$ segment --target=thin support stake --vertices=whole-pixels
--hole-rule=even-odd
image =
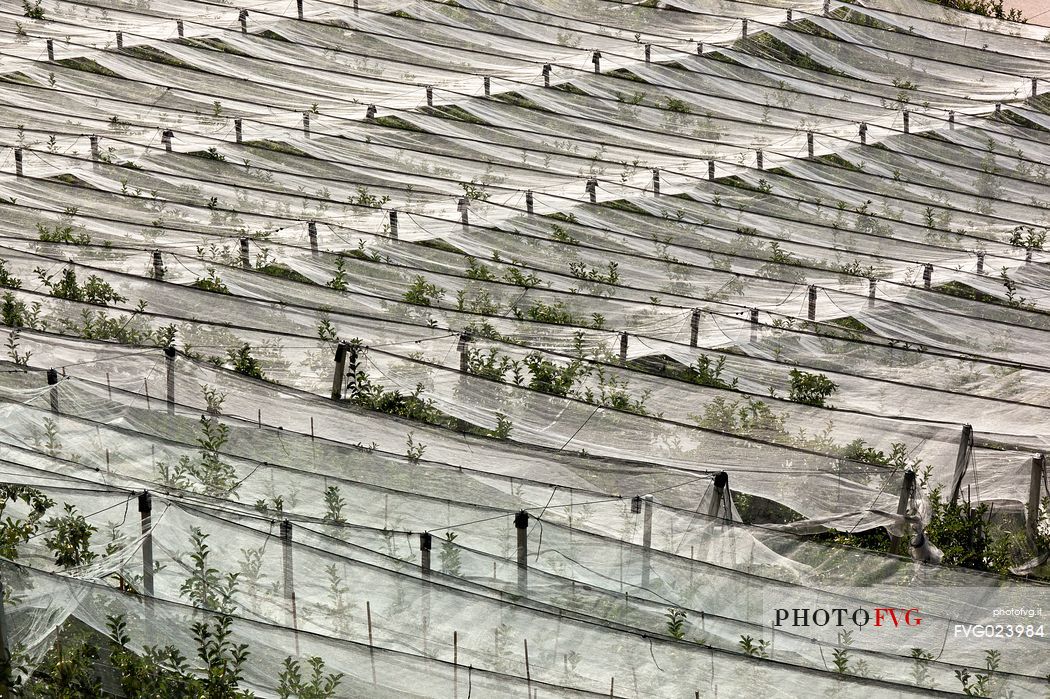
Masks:
[[[58,383],[58,372],[53,368],[49,368],[47,372],[47,382],[50,387],[50,409],[52,413],[57,414],[59,413]]]
[[[897,514],[902,517],[906,515],[911,498],[914,490],[915,482],[915,473],[910,469],[905,469],[897,510]],[[891,543],[892,549],[899,554],[904,553],[903,548],[903,540],[901,537],[891,536]],[[907,532],[908,526],[903,529]]]
[[[147,597],[154,597],[154,567],[152,529],[152,499],[149,491],[143,491],[138,498],[138,509],[140,514],[141,532],[143,537],[141,545],[143,573],[143,590]]]
[[[957,500],[960,493],[962,481],[969,463],[972,444],[972,426],[969,424],[963,424],[962,429],[953,478],[951,501],[954,504]]]
[[[811,321],[815,321],[816,315],[817,293],[817,287],[814,285],[810,285],[808,292],[808,319]]]
[[[469,373],[469,344],[471,340],[471,336],[466,333],[462,333],[459,337],[457,347],[460,357],[460,371],[463,373]]]
[[[923,278],[924,288],[928,290],[931,289],[932,284],[932,280],[933,266],[930,262],[924,265]]]
[[[649,583],[651,563],[652,530],[653,508],[653,498],[651,494],[647,494],[642,497],[643,512],[643,527],[642,578],[641,587],[648,587]]]
[[[420,544],[421,564],[422,573],[424,577],[430,577],[431,573],[431,561],[432,535],[428,532],[419,533]]]
[[[175,363],[177,352],[175,346],[169,346],[164,349],[166,360],[166,369],[167,411],[169,415],[175,415]]]
[[[625,331],[620,333],[620,354],[619,359],[621,365],[626,365],[628,345],[628,333]]]
[[[346,369],[346,357],[348,346],[346,343],[338,343],[335,355],[335,373],[333,381],[331,396],[333,400],[340,400],[342,397],[343,381]]]
[[[527,556],[528,552],[527,539],[528,526],[530,517],[528,511],[522,510],[514,516],[514,525],[516,529],[516,536],[518,576],[518,586],[520,594],[525,594],[528,584],[528,567]]]
[[[1026,522],[1029,539],[1033,544],[1037,541],[1041,494],[1045,471],[1045,455],[1041,453],[1032,457],[1030,488],[1028,502],[1027,518]]]
[[[316,221],[309,221],[307,226],[309,243],[312,256],[316,257],[319,255],[318,242],[318,235]]]
[[[391,237],[398,240],[399,232],[399,219],[398,212],[393,210],[388,212],[389,228]]]
[[[693,309],[690,322],[690,347],[698,347],[698,336],[700,316],[701,313],[699,309]]]
[[[534,212],[534,196],[532,190],[527,190],[525,194],[526,210],[529,215],[532,215]]]

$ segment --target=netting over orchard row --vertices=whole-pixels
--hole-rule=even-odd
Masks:
[[[52,556],[53,519],[2,568],[10,639],[31,671],[68,619],[102,634],[122,614],[137,651],[159,640],[195,657],[192,621],[227,618],[254,655],[245,685],[273,697],[283,658],[319,656],[344,678],[339,695],[686,696],[757,691],[769,696],[861,692],[900,696],[968,688],[959,668],[983,672],[985,690],[1022,697],[1045,693],[1046,640],[1024,634],[998,659],[954,629],[988,623],[997,611],[1050,603],[1045,585],[936,565],[923,535],[935,504],[983,505],[1043,537],[1050,388],[1050,277],[1046,270],[1050,45],[1036,27],[982,18],[921,2],[545,2],[488,0],[222,3],[53,0],[0,13],[0,413],[0,458],[8,487],[31,485],[58,510],[69,505],[97,529],[82,560],[67,566]],[[872,626],[776,625],[782,608],[870,610],[922,610],[907,643]],[[812,533],[884,531],[904,557],[813,540]],[[200,587],[204,556],[218,575],[237,573],[236,594]],[[32,503],[11,499],[4,512],[32,516]]]

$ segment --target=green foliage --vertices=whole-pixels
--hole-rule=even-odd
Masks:
[[[508,416],[500,412],[496,412],[497,426],[493,433],[496,438],[501,439],[508,439],[512,429],[512,422]]]
[[[470,279],[482,281],[492,281],[496,279],[496,275],[492,273],[491,269],[482,263],[479,263],[475,257],[471,256],[467,256],[468,267],[466,271],[466,276]]]
[[[43,323],[39,318],[42,307],[39,302],[35,302],[30,306],[19,300],[10,292],[5,292],[0,307],[0,319],[5,326],[18,328],[23,327],[34,329],[43,329]]]
[[[596,268],[592,268],[581,262],[573,262],[569,264],[569,269],[572,276],[576,278],[597,283],[612,284],[617,284],[619,280],[618,265],[616,262],[609,262],[605,274]]]
[[[52,296],[73,301],[79,301],[104,306],[114,303],[126,303],[127,298],[117,293],[112,286],[96,275],[90,275],[83,285],[79,284],[75,271],[71,268],[65,268],[58,283],[53,281],[54,275],[50,275],[41,267],[34,270],[43,286],[47,288]]]
[[[691,110],[685,101],[671,97],[666,97],[665,99],[666,109],[671,112],[687,114],[691,112]]]
[[[768,650],[770,642],[763,639],[756,640],[749,635],[742,635],[738,644],[746,655],[759,658],[769,659]]]
[[[375,208],[379,208],[390,201],[390,197],[386,196],[378,197],[371,194],[367,187],[359,184],[356,189],[356,195],[351,195],[348,200],[351,205]]]
[[[321,657],[313,656],[307,659],[311,669],[310,675],[304,679],[299,661],[288,655],[284,660],[283,669],[279,675],[278,695],[280,699],[330,699],[336,695],[336,691],[343,677],[343,673],[324,675],[325,663]]]
[[[267,380],[256,358],[252,356],[252,348],[248,343],[244,343],[239,348],[227,350],[227,355],[228,359],[232,364],[235,371],[250,377],[262,380]]]
[[[791,401],[819,407],[826,407],[826,400],[838,389],[837,385],[821,373],[811,373],[792,369],[790,373],[791,386],[789,397]]]
[[[722,397],[718,397],[706,405],[702,416],[690,415],[691,419],[697,422],[700,427],[778,442],[789,436],[784,426],[786,415],[774,413],[764,401],[748,398],[738,401],[729,401]]]
[[[474,347],[467,347],[467,369],[470,374],[494,380],[501,381],[514,364],[508,356],[500,354],[494,347],[484,350]]]
[[[346,265],[345,260],[341,257],[337,257],[335,264],[336,271],[332,280],[326,283],[327,287],[340,291],[347,291],[349,276],[346,271]]]
[[[84,246],[91,244],[91,237],[86,232],[75,233],[73,225],[70,224],[60,225],[57,222],[52,229],[38,222],[37,227],[39,240],[46,242],[59,243]]]
[[[1025,22],[1022,12],[1014,7],[1008,10],[1004,7],[1004,0],[929,0],[936,4],[996,19],[1017,22]]]
[[[527,288],[533,288],[542,283],[541,279],[533,273],[524,274],[516,267],[511,267],[505,270],[503,277],[504,281],[519,286]]]
[[[414,441],[412,433],[408,433],[406,440],[406,455],[411,464],[418,464],[422,457],[426,449],[426,445]]]
[[[722,356],[714,363],[706,354],[701,354],[693,365],[688,368],[685,378],[693,383],[723,389],[736,389],[739,380],[735,377],[728,384],[722,377],[726,358]]]
[[[229,439],[229,427],[211,416],[201,416],[200,420],[201,432],[196,438],[198,453],[196,460],[183,455],[172,468],[164,461],[158,467],[159,474],[166,485],[182,490],[200,490],[209,496],[228,497],[233,494],[239,484],[236,478],[236,469],[222,460],[220,451]],[[211,413],[212,403],[209,401],[209,413],[217,415],[221,400],[217,400],[215,412]]]
[[[6,347],[8,356],[16,366],[24,368],[28,367],[28,360],[32,355],[32,351],[18,352],[19,344],[20,331],[16,328],[9,333]]]
[[[574,319],[570,310],[560,301],[550,304],[543,303],[542,301],[536,301],[523,312],[516,307],[512,309],[518,319],[527,318],[534,321],[566,325],[570,325],[574,324]]]
[[[590,373],[590,368],[582,361],[575,359],[563,366],[549,360],[538,350],[527,355],[523,361],[530,373],[529,387],[544,393],[560,396],[567,396],[575,384]]]
[[[27,486],[8,483],[0,485],[0,557],[10,560],[17,560],[19,556],[18,546],[27,542],[37,534],[42,519],[56,503],[38,489]],[[28,507],[29,513],[20,519],[9,515],[5,517],[8,506],[18,503]]]
[[[430,306],[435,303],[439,302],[444,295],[444,290],[434,284],[427,282],[426,278],[421,275],[417,275],[407,291],[403,294],[403,301],[412,304],[426,306]]]
[[[1033,227],[1029,226],[1019,225],[1012,230],[1010,240],[1010,245],[1028,250],[1042,250],[1046,241],[1047,235],[1046,230],[1036,231]]]
[[[454,543],[457,537],[456,533],[450,531],[445,534],[445,538],[441,543],[441,547],[439,551],[439,557],[442,572],[449,575],[457,576],[461,575],[460,567],[461,565],[459,549]]]
[[[130,647],[131,640],[124,615],[113,615],[106,618],[109,632],[109,654],[110,662],[117,673],[122,694],[127,699],[174,699],[178,697],[199,696],[199,681],[190,674],[190,668],[185,657],[172,645],[162,647],[146,646],[142,655],[137,655]]]
[[[339,486],[328,486],[325,491],[324,499],[325,497],[326,512],[323,518],[325,522],[334,523],[344,523],[347,521],[342,513],[347,501],[341,497]]]
[[[21,288],[22,284],[22,280],[10,274],[7,268],[7,261],[1,258],[0,259],[0,287],[15,289]]]
[[[22,5],[25,17],[36,20],[43,20],[45,17],[45,11],[41,4],[41,0],[37,0],[32,4],[27,0],[22,0]]]
[[[666,615],[667,619],[666,624],[667,633],[676,639],[681,640],[685,637],[685,623],[687,616],[686,612],[681,609],[673,607],[668,607]]]
[[[96,532],[97,528],[89,524],[83,515],[78,514],[74,506],[66,503],[63,516],[49,518],[45,525],[46,529],[51,530],[52,534],[44,539],[45,545],[52,551],[56,564],[67,569],[77,567],[91,562],[98,556],[89,549],[92,534]]]
[[[229,289],[217,274],[216,269],[212,267],[207,267],[207,276],[203,278],[198,278],[194,281],[193,286],[200,289],[213,292],[227,295],[231,293]]]

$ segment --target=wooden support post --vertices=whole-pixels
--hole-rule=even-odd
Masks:
[[[860,141],[861,145],[866,145],[867,124],[862,122],[859,127],[859,133]]]
[[[123,39],[121,31],[116,31],[116,45],[118,50],[123,49]]]
[[[698,56],[702,56],[704,46],[703,41],[697,41],[697,52],[696,52]]]
[[[756,165],[757,169],[762,170],[764,169],[764,155],[762,150],[756,150]]]
[[[425,88],[427,106],[432,108],[433,104],[433,87],[428,84]]]
[[[744,17],[741,21],[742,31],[742,38],[747,40],[748,36],[748,19]]]
[[[304,19],[304,4],[303,0],[296,0],[297,8],[297,17],[300,21]]]
[[[241,117],[234,119],[235,142],[238,144],[242,144],[243,130],[243,126]]]
[[[154,596],[154,566],[152,528],[152,499],[149,491],[144,491],[138,495],[138,510],[140,514],[142,541],[143,593],[149,597]]]
[[[948,121],[950,130],[954,130],[955,126],[955,111],[948,111]]]
[[[46,41],[46,46],[48,61],[52,63],[55,59],[54,52],[54,44],[53,39],[48,38]]]
[[[807,131],[807,155],[810,159],[814,157],[814,135],[813,131]]]
[[[89,135],[89,140],[91,157],[94,167],[100,159],[99,142],[99,137],[96,135]]]
[[[699,309],[693,309],[691,313],[690,326],[690,347],[698,347],[698,338],[699,324],[701,312]]]
[[[332,388],[331,396],[333,400],[338,400],[342,399],[343,391],[343,382],[346,370],[346,357],[348,344],[340,342],[337,346],[335,356],[335,371]]]
[[[178,38],[184,38],[184,24],[183,20],[179,19],[176,22],[177,34]]]
[[[161,250],[152,250],[152,256],[153,278],[159,281],[163,280],[164,276],[164,266]]]
[[[823,14],[826,16],[830,14],[830,0],[824,0],[823,7]]]
[[[600,73],[600,69],[601,51],[595,50],[592,54],[592,61],[594,68],[594,73],[596,74]]]
[[[873,277],[869,278],[868,303],[868,307],[872,309],[875,305],[875,301],[877,285],[877,279]]]
[[[924,288],[928,290],[931,289],[932,283],[932,279],[933,267],[932,263],[928,263],[924,265],[923,278]]]
[[[59,403],[58,390],[57,386],[59,381],[57,369],[49,368],[47,372],[47,382],[50,387],[49,391],[50,405],[50,409],[52,413],[57,414],[59,413]]]
[[[280,524],[280,536],[282,544],[283,562],[283,595],[289,606],[291,626],[296,636],[296,645],[298,645],[296,598],[294,588],[293,546],[292,542],[293,526],[289,519],[283,519]]]
[[[250,268],[250,255],[249,238],[243,236],[240,240],[240,262],[244,268]]]
[[[304,136],[308,139],[311,137],[310,122],[310,113],[304,113],[302,119]]]
[[[904,471],[902,485],[897,510],[897,514],[901,516],[906,515],[909,503],[914,490],[915,482],[915,473],[909,468]],[[904,526],[905,537],[891,536],[891,550],[900,555],[906,553],[903,543],[909,539],[908,533],[910,528],[906,523]]]
[[[1026,249],[1025,262],[1027,263],[1031,263],[1032,261],[1032,257],[1033,253],[1031,247],[1027,247]]]
[[[996,102],[994,112],[995,110],[995,115],[997,116],[1001,115],[1001,111],[1002,107],[1001,103],[997,103]]]
[[[457,208],[461,215],[461,222],[463,226],[469,226],[469,213],[470,199],[467,197],[461,197],[458,201]]]
[[[596,194],[597,182],[596,178],[589,178],[586,183],[585,188],[586,192],[589,196],[589,200],[591,204],[596,204]]]
[[[1039,520],[1041,497],[1045,476],[1045,455],[1041,453],[1032,457],[1030,485],[1026,523],[1029,540],[1034,546],[1038,534],[1037,527]]]
[[[172,345],[168,345],[164,350],[166,361],[166,371],[167,411],[169,415],[175,415],[175,362],[177,353],[176,348]]]
[[[728,474],[723,471],[715,475],[713,483],[713,496],[709,506],[707,514],[711,517],[717,517],[721,511],[723,519],[731,519],[731,513],[725,508],[726,490],[728,483]]]
[[[528,563],[527,562],[528,551],[527,542],[527,536],[529,521],[529,514],[526,510],[521,510],[514,516],[514,524],[517,534],[516,549],[518,572],[518,583],[519,593],[524,595],[527,590]]]
[[[247,30],[248,10],[242,9],[239,14],[239,21],[241,29],[241,34],[247,34]]]
[[[951,494],[951,502],[954,504],[957,500],[960,493],[962,481],[965,474],[971,453],[972,443],[972,426],[965,423],[962,427],[960,442],[956,461]]]
[[[4,670],[0,675],[0,697],[7,697],[14,696],[11,683],[15,676],[12,666],[12,654],[10,650],[8,624],[6,618],[4,598],[6,593],[2,579],[0,579],[0,669]]]
[[[526,208],[527,214],[532,215],[534,212],[534,196],[532,190],[526,190],[525,195]]]
[[[529,658],[528,645],[527,639],[523,638],[524,650],[525,665],[527,685],[527,695],[531,690],[531,674]]]
[[[377,685],[376,671],[375,667],[374,652],[373,629],[370,606],[370,601],[366,599],[366,616],[368,635],[369,651],[373,685]]]
[[[398,220],[399,216],[397,211],[392,210],[388,212],[389,231],[392,238],[396,240],[399,235],[399,222]]]
[[[458,340],[457,348],[460,358],[460,372],[465,373],[469,373],[469,344],[471,340],[471,336],[466,333],[461,333]]]
[[[309,243],[312,256],[316,257],[319,255],[317,225],[314,220],[308,221],[308,227],[307,225]]]
[[[660,196],[660,172],[659,168],[652,168],[653,180],[653,188],[654,196]]]
[[[491,80],[489,76],[483,76],[483,89],[485,97],[489,97],[491,93]]]
[[[431,574],[431,561],[432,535],[428,532],[419,533],[421,561],[421,567],[423,576],[429,578]]]
[[[750,342],[753,343],[757,342],[759,326],[759,310],[755,307],[749,308],[750,332]]]
[[[377,114],[377,110],[374,104],[371,104],[367,107],[365,116],[366,120],[374,120]]]
[[[620,345],[619,360],[621,365],[626,365],[628,345],[628,333],[624,331],[620,333]]]
[[[643,515],[642,569],[641,584],[642,587],[648,587],[650,579],[652,534],[653,502],[652,494],[642,495]]]
[[[648,43],[644,45],[644,59],[645,63],[651,63],[651,44]]]
[[[808,319],[811,321],[815,321],[816,314],[817,294],[817,288],[815,285],[811,285],[808,290]]]
[[[173,131],[169,129],[162,130],[162,136],[161,141],[165,148],[166,152],[172,152],[172,145]]]
[[[544,81],[544,87],[549,88],[550,86],[551,64],[544,64],[542,70],[542,74]]]
[[[14,151],[15,169],[17,177],[23,177],[23,153],[21,148],[15,148]]]
[[[909,110],[903,110],[902,114],[903,116],[903,128],[904,134],[910,134],[910,114]]]
[[[789,23],[793,21],[793,12],[792,8],[788,8],[786,11],[786,21]]]
[[[715,180],[715,161],[711,159],[708,163],[708,180]]]
[[[985,252],[981,251],[982,252],[977,252],[977,274],[983,274],[984,270]]]

